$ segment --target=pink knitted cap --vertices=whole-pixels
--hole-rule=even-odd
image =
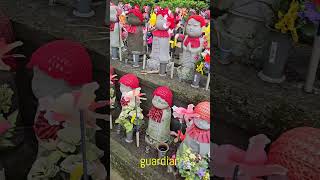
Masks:
[[[135,89],[139,87],[139,81],[137,77],[135,76],[137,75],[131,74],[127,74],[123,76],[122,76],[119,81],[119,83],[120,83],[133,89]]]
[[[153,91],[153,96],[155,96],[155,95],[160,97],[164,100],[170,105],[168,106],[172,106],[172,102],[173,94],[171,90],[170,91],[169,87],[165,86],[161,86],[157,88],[156,88],[154,92]]]
[[[72,86],[76,86],[91,82],[92,80],[92,65],[90,57],[85,48],[79,43],[67,40],[57,40],[44,45],[38,49],[33,53],[30,61],[27,66],[31,68],[35,66],[41,70],[45,72],[50,76],[57,79],[62,79],[68,82]]]
[[[209,122],[210,122],[210,102],[206,101],[205,102],[201,102],[195,107],[194,112],[200,115],[200,118]]]

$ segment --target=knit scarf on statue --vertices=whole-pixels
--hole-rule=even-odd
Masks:
[[[125,25],[125,28],[127,32],[133,34],[137,32],[137,26],[131,25]]]
[[[184,46],[187,47],[190,42],[192,48],[196,48],[200,47],[200,38],[198,37],[190,37],[188,36],[184,42]]]
[[[156,122],[161,123],[163,113],[163,109],[159,109],[153,106],[152,107],[149,112],[148,115],[149,118]]]
[[[62,125],[63,123],[64,122],[60,122],[59,125],[50,125],[48,121],[44,116],[46,112],[47,111],[41,111],[38,116],[36,121],[33,127],[34,131],[36,135],[39,139],[56,139],[57,137],[57,132],[64,127]]]
[[[152,34],[154,35],[152,36],[164,38],[169,38],[169,34],[167,30],[155,30],[155,32],[154,30]]]

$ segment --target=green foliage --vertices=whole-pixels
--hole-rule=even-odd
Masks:
[[[140,6],[140,10],[142,10],[143,6],[147,6],[146,5],[153,7],[155,3],[154,4],[154,0],[123,0],[122,2],[125,4],[129,4],[133,6],[135,5],[139,5]]]
[[[14,93],[11,88],[9,88],[8,84],[4,84],[0,86],[0,112],[7,113],[8,113],[11,107],[12,103],[12,101],[11,100]]]
[[[183,8],[194,9],[198,11],[207,9],[209,8],[209,4],[203,1],[185,0],[163,0],[156,4],[163,8],[168,7],[172,10],[175,10],[177,8]]]
[[[173,11],[176,7],[183,8],[194,9],[198,11],[206,9],[210,8],[209,7],[209,3],[204,1],[186,0],[162,0],[157,3],[154,2],[154,0],[123,0],[122,2],[125,4],[131,4],[132,6],[137,5],[139,5],[142,10],[143,6],[148,5],[152,7],[153,7],[156,5],[160,6],[160,7],[164,8],[168,7],[169,8]]]

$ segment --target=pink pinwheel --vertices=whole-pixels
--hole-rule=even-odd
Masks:
[[[113,85],[115,80],[118,80],[114,77],[118,76],[116,74],[112,75],[110,73],[110,84]]]
[[[12,127],[10,123],[11,122],[9,122],[6,120],[2,121],[0,121],[0,135],[2,135],[6,133],[8,129],[10,129]]]
[[[201,117],[197,114],[193,112],[195,111],[193,110],[195,106],[193,104],[189,104],[187,108],[187,109],[180,107],[175,107],[177,106],[172,107],[173,111],[173,115],[175,118],[179,118],[180,122],[181,124],[183,119],[184,120],[186,120],[184,121],[189,122],[191,118]]]
[[[6,58],[13,57],[26,57],[24,56],[19,54],[15,54],[7,55],[6,54],[15,48],[20,46],[24,44],[20,41],[17,41],[13,43],[9,44],[6,43],[4,38],[1,38],[0,41],[0,70],[10,70],[10,66],[9,66],[2,61]]]
[[[123,97],[125,101],[129,102],[130,101],[135,98],[136,102],[141,103],[141,100],[146,100],[146,98],[141,97],[145,95],[145,93],[140,93],[141,88],[135,88],[137,89],[133,89],[133,90],[126,93],[125,93]]]
[[[66,121],[72,124],[78,125],[79,121],[79,111],[80,109],[84,110],[84,114],[86,122],[86,125],[90,128],[95,128],[99,129],[96,124],[96,119],[102,119],[107,120],[108,117],[106,115],[95,113],[95,109],[106,106],[108,103],[108,101],[103,101],[95,102],[96,97],[94,92],[98,89],[99,85],[95,82],[84,85],[80,91],[75,91],[72,93],[63,94],[52,102],[47,105],[47,109],[53,119],[57,121]]]
[[[287,169],[279,165],[267,164],[267,156],[264,150],[266,144],[270,143],[270,140],[264,135],[260,134],[251,138],[247,151],[242,150],[232,145],[213,145],[213,170],[216,176],[225,178],[229,179],[233,177],[234,171],[237,165],[239,168],[238,180],[253,180],[258,179],[264,176],[271,176],[276,177],[285,176],[287,172]]]

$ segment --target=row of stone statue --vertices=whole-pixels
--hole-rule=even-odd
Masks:
[[[124,25],[120,20],[123,15],[121,7],[110,4],[110,37],[111,59],[115,60],[120,59],[122,62],[122,58],[124,43],[126,40],[128,56],[133,62],[133,67],[139,67],[139,60],[141,55],[143,55],[143,69],[145,69],[151,73],[158,72],[162,76],[166,76],[167,71],[171,73],[171,78],[173,78],[174,68],[174,62],[170,53],[170,41],[173,34],[169,32],[174,28],[176,23],[173,15],[168,8],[164,9],[159,8],[154,10],[155,19],[152,26],[149,22],[144,25],[144,17],[139,8],[134,7],[127,12],[126,17],[127,19]],[[181,65],[177,69],[177,74],[180,81],[199,81],[200,76],[195,76],[196,72],[203,72],[204,66],[198,67],[195,65],[205,48],[206,52],[210,58],[210,52],[209,39],[203,36],[203,30],[207,24],[206,20],[203,16],[194,14],[190,16],[185,23],[185,33],[180,35],[178,39],[182,39],[182,56],[180,60]],[[147,57],[145,48],[146,42],[146,34],[149,30],[152,32],[152,46],[149,60]],[[196,83],[192,87],[199,87]],[[210,62],[205,64],[210,67]],[[196,71],[196,68],[201,69]],[[208,84],[210,80],[209,78],[207,84]],[[125,61],[127,62],[127,57]]]
[[[156,148],[159,143],[170,143],[172,139],[171,137],[170,126],[172,119],[172,115],[182,123],[187,123],[186,137],[182,142],[196,153],[203,155],[207,155],[210,150],[210,103],[206,101],[204,102],[200,102],[197,106],[190,105],[186,108],[173,106],[173,93],[168,86],[160,86],[155,89],[152,95],[152,106],[148,113],[148,124],[145,137],[145,141],[152,147]],[[133,142],[132,138],[134,130],[136,131],[137,139],[137,146],[139,146],[139,132],[144,116],[140,107],[142,100],[147,100],[143,96],[146,94],[141,93],[141,88],[137,76],[133,74],[126,74],[119,79],[121,95],[119,103],[120,103],[122,109],[120,114],[115,121],[118,125],[117,133],[120,133],[120,128],[123,127],[126,132],[126,142],[130,143]],[[113,106],[116,98],[114,92],[118,90],[115,89],[114,70],[111,66],[110,73],[112,87],[111,85],[111,100]]]

